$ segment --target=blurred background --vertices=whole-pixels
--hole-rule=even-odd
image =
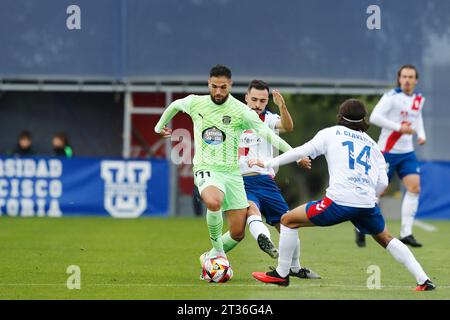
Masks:
[[[418,217],[450,219],[450,149],[448,139],[450,132],[450,2],[445,0],[414,1],[318,0],[314,1],[160,0],[145,1],[131,0],[0,0],[0,210],[0,214],[15,216],[111,215],[117,217],[132,217],[158,215],[202,215],[202,209],[195,200],[191,165],[184,154],[174,153],[175,147],[188,142],[182,139],[162,140],[152,130],[166,106],[172,101],[192,93],[208,94],[206,82],[210,68],[217,63],[228,65],[233,73],[233,94],[242,101],[250,79],[262,79],[283,93],[294,121],[294,133],[282,135],[293,147],[306,142],[320,129],[334,124],[337,107],[347,98],[354,97],[364,100],[371,111],[384,92],[394,87],[398,68],[407,63],[416,65],[420,75],[418,90],[426,97],[424,116],[427,144],[416,149],[422,163],[422,190]],[[292,165],[281,168],[277,180],[290,206],[323,196],[328,177],[324,158],[313,162],[313,171],[305,172]],[[401,190],[396,182],[383,201],[386,215],[399,217]],[[192,132],[192,124],[186,115],[176,115],[170,126]],[[373,13],[367,8],[376,4],[380,9],[380,29],[370,29],[367,23]],[[31,147],[24,151],[17,147],[20,139],[31,141]],[[368,133],[377,141],[380,129],[372,127]],[[278,111],[271,102],[270,109]]]

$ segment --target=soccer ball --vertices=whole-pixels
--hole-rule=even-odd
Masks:
[[[212,257],[205,260],[202,267],[202,276],[205,281],[219,283],[223,283],[229,281],[233,276],[233,272],[229,261],[226,257],[220,256]]]

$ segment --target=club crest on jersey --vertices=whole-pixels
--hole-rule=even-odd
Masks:
[[[228,125],[231,123],[231,117],[229,116],[223,116],[223,120],[222,118],[223,124]]]
[[[216,127],[214,127],[216,126],[205,129],[202,133],[202,137],[205,143],[213,145],[217,145],[222,143],[225,141],[226,137],[225,133]]]

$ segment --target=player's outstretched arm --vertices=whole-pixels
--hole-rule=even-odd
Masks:
[[[306,144],[299,147],[290,150],[277,157],[267,161],[263,161],[258,159],[250,159],[248,162],[248,166],[251,167],[255,165],[263,168],[267,168],[271,167],[280,166],[293,162],[298,161],[298,159],[304,157],[308,152]]]
[[[166,127],[167,123],[180,111],[187,113],[189,113],[190,105],[192,99],[191,95],[185,98],[176,100],[169,105],[163,113],[161,117],[153,130],[160,135],[165,138],[170,137],[172,130]]]
[[[248,108],[243,115],[246,124],[248,128],[255,130],[257,134],[267,140],[271,144],[278,149],[283,152],[289,151],[292,147],[286,142],[277,135],[266,125],[260,120],[256,112]]]
[[[310,156],[314,158],[325,153],[326,151],[326,129],[325,129],[318,132],[314,138],[301,146],[295,148],[288,151],[277,157],[267,161],[263,162],[257,159],[251,159],[248,163],[250,167],[256,165],[267,168],[269,167],[280,166],[290,163],[298,161],[298,159]]]
[[[277,157],[270,160],[264,162],[264,167],[269,168],[267,167],[281,166],[290,163],[298,161],[298,159],[306,157],[314,153],[314,148],[312,144],[310,143],[306,143],[303,145],[295,148],[288,151]]]

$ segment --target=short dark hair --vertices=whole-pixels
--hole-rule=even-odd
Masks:
[[[211,68],[210,73],[210,77],[225,77],[229,79],[231,79],[232,75],[231,70],[227,67],[224,65],[218,64]]]
[[[360,101],[356,99],[349,99],[340,104],[339,111],[337,117],[337,124],[341,125],[353,130],[365,132],[369,129],[369,123],[367,117],[367,110],[364,104]]]
[[[259,90],[267,90],[269,94],[270,92],[269,87],[267,83],[262,80],[252,80],[249,84],[247,90],[247,92],[250,92],[252,88]]]
[[[32,140],[32,135],[30,131],[26,130],[22,131],[19,135],[19,140],[24,139]]]
[[[414,70],[416,75],[416,79],[419,79],[419,74],[415,66],[411,64],[406,64],[402,66],[401,66],[397,73],[397,86],[400,87],[400,83],[399,80],[401,73],[403,69],[412,69]]]

